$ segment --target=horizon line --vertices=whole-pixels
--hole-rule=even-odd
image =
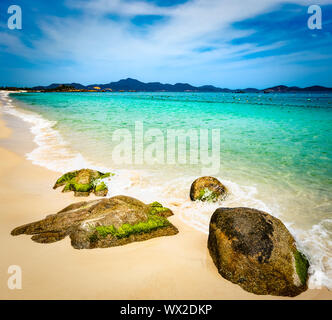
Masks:
[[[229,90],[233,91],[240,90],[245,90],[249,89],[261,91],[280,87],[291,88],[297,88],[301,90],[314,87],[321,87],[327,89],[332,89],[332,87],[328,87],[323,85],[318,84],[314,84],[306,86],[302,86],[281,84],[271,86],[260,89],[257,87],[251,86],[244,88],[240,88],[240,87],[232,89],[232,88],[223,87],[210,84],[198,85],[193,85],[188,82],[180,82],[170,83],[166,82],[166,83],[158,81],[154,81],[144,82],[140,80],[133,78],[129,77],[127,78],[122,78],[116,81],[112,81],[105,83],[96,83],[84,84],[80,82],[52,82],[47,85],[35,85],[31,86],[23,85],[19,86],[5,85],[1,85],[0,88],[15,88],[19,89],[20,88],[31,89],[39,87],[46,88],[55,85],[61,86],[62,85],[80,85],[85,87],[100,86],[104,86],[110,84],[114,84],[123,81],[133,80],[141,83],[147,85],[154,84],[158,84],[166,86],[169,85],[173,86],[180,85],[188,85],[194,88],[212,87],[218,90]]]

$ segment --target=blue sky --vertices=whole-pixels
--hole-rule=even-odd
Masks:
[[[220,87],[237,88],[255,87],[263,88],[278,84],[304,86],[318,84],[332,87],[332,0],[313,1],[301,0],[146,0],[60,0],[51,2],[46,0],[0,0],[0,85],[33,86],[54,83],[78,82],[83,84],[106,83],[129,77],[147,82],[156,81],[167,83],[186,82],[196,85],[212,84]],[[23,17],[23,30],[11,30],[7,28],[8,8],[12,4],[21,5]],[[310,30],[307,26],[307,21],[310,16],[307,11],[310,4],[319,4],[322,9],[322,30]]]

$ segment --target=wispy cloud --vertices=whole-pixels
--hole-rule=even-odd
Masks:
[[[66,2],[69,7],[78,9],[83,11],[89,15],[106,15],[110,13],[118,14],[122,16],[126,16],[149,15],[161,15],[170,14],[173,10],[166,7],[159,7],[148,2],[140,1],[106,0],[87,1],[81,0],[67,0]]]
[[[19,37],[6,31],[0,33],[0,52],[5,51],[13,55],[20,56],[35,64],[51,62],[57,78],[76,80],[84,82],[100,82],[114,80],[124,76],[138,77],[143,80],[156,80],[173,82],[186,80],[195,84],[212,83],[219,85],[238,87],[250,83],[250,79],[262,79],[262,74],[269,70],[267,63],[278,63],[289,74],[286,65],[308,61],[308,55],[302,54],[301,48],[291,48],[290,43],[292,39],[278,37],[278,29],[272,29],[275,33],[268,42],[261,38],[249,38],[257,33],[257,26],[253,23],[245,28],[236,28],[236,23],[257,17],[270,12],[277,12],[285,3],[292,3],[301,6],[308,6],[312,1],[300,0],[249,0],[245,1],[225,0],[194,0],[170,6],[159,6],[155,3],[146,1],[108,0],[68,0],[64,2],[66,10],[72,10],[73,14],[59,15],[53,14],[40,18],[37,23],[41,35],[38,39],[29,37],[28,30]],[[143,16],[147,18],[154,16],[162,17],[145,24],[133,23],[133,18]],[[61,75],[54,66],[58,63],[59,68],[63,68],[63,62],[69,62],[71,74]],[[231,75],[231,68],[241,67],[243,75],[240,80]],[[319,56],[319,50],[314,47],[309,56],[314,59]],[[332,3],[328,0],[323,0],[319,2],[323,5]],[[238,43],[234,43],[234,39],[249,39]],[[271,74],[271,79],[265,79],[266,84],[275,80]],[[291,60],[292,54],[298,61]],[[218,76],[214,70],[221,72]],[[250,70],[251,75],[244,74]],[[297,73],[292,78],[296,80]]]

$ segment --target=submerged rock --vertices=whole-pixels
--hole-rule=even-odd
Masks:
[[[227,190],[225,186],[217,179],[209,176],[204,176],[206,177],[201,177],[197,179],[192,183],[190,191],[190,199],[193,201],[197,200],[214,202],[218,200],[223,200],[227,194]]]
[[[88,196],[92,191],[97,196],[106,196],[108,192],[108,189],[106,185],[102,180],[111,176],[111,173],[103,173],[95,170],[87,169],[80,169],[82,170],[72,171],[67,173],[61,176],[56,182],[53,188],[54,190],[60,186],[64,186],[62,192],[67,192],[74,191],[74,196]]]
[[[306,290],[309,264],[304,255],[297,250],[294,239],[282,222],[278,219],[264,212],[255,209],[245,208],[218,208],[211,217],[208,244],[208,248],[211,256],[220,274],[228,280],[239,285],[244,289],[253,293],[262,295],[295,296]]]
[[[132,242],[146,240],[155,237],[173,235],[178,233],[177,228],[172,225],[167,219],[167,217],[173,215],[172,211],[157,202],[148,205],[134,198],[123,196],[116,196],[111,198],[80,202],[72,204],[55,214],[47,216],[45,219],[18,227],[10,233],[15,236],[22,234],[34,235],[30,238],[34,241],[42,243],[49,243],[58,241],[69,235],[71,239],[72,246],[77,249],[87,249],[101,247],[109,247],[121,245]]]

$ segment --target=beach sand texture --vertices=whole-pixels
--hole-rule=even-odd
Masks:
[[[7,299],[289,299],[281,297],[260,296],[249,293],[222,278],[218,273],[207,250],[207,235],[187,226],[175,215],[168,219],[179,229],[179,234],[169,237],[156,238],[143,242],[105,249],[76,250],[71,247],[69,238],[52,244],[39,244],[30,240],[28,236],[11,237],[10,233],[12,229],[20,225],[44,218],[47,214],[53,214],[73,202],[83,200],[75,197],[70,193],[62,194],[60,190],[55,191],[51,188],[59,174],[35,165],[24,158],[24,150],[33,148],[32,137],[25,123],[11,116],[0,114],[0,201],[1,205],[0,228],[1,255],[0,260],[0,299]],[[19,265],[22,269],[22,290],[10,290],[7,285],[9,276],[7,268],[11,265]],[[325,289],[309,290],[292,299],[332,299],[332,293]],[[89,200],[95,197],[90,195]]]

